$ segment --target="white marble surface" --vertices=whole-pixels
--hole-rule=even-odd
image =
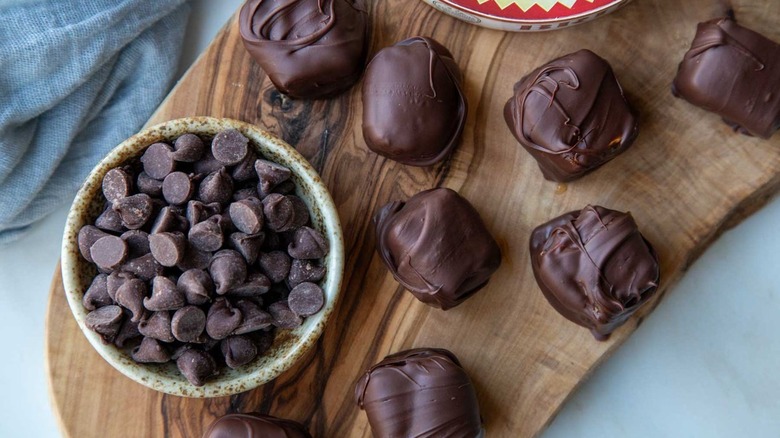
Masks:
[[[719,239],[699,260],[630,339],[586,382],[566,405],[543,436],[547,438],[570,437],[780,437],[780,273],[780,199],[776,199],[748,220]],[[44,366],[44,320],[49,284],[58,254],[67,208],[61,207],[22,240],[0,249],[0,333],[4,333],[3,354],[0,366],[0,437],[54,437],[60,435],[50,408]],[[237,0],[196,0],[181,70],[190,65],[241,2]]]

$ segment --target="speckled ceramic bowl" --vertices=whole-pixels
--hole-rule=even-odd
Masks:
[[[81,330],[98,353],[117,370],[135,381],[152,389],[179,396],[194,397],[214,397],[231,395],[252,389],[274,379],[301,358],[320,336],[338,300],[343,273],[344,251],[341,227],[333,200],[316,171],[297,151],[276,137],[250,124],[234,120],[203,117],[195,117],[174,120],[150,127],[131,137],[112,150],[92,171],[77,195],[69,213],[62,243],[62,275],[68,303]],[[103,344],[99,335],[85,327],[87,311],[82,304],[82,298],[97,270],[80,256],[77,241],[78,232],[83,225],[93,222],[104,206],[101,183],[106,172],[131,158],[138,157],[147,146],[157,141],[170,141],[187,132],[210,136],[229,128],[237,129],[250,139],[251,144],[265,157],[290,168],[297,187],[297,193],[309,207],[313,225],[329,239],[331,251],[324,261],[327,273],[321,284],[326,296],[325,306],[319,313],[305,319],[303,325],[293,330],[279,330],[270,350],[247,365],[236,370],[224,368],[217,377],[200,387],[190,384],[179,372],[174,362],[160,365],[135,363],[128,354],[112,345]]]

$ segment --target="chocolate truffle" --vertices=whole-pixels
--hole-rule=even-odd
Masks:
[[[562,315],[573,322],[589,329],[598,340],[605,340],[611,332],[621,325],[653,295],[658,288],[660,271],[657,254],[649,242],[641,235],[632,215],[596,206],[588,206],[583,209],[565,214],[537,227],[532,233],[530,243],[532,268],[538,284],[547,300]]]
[[[204,435],[204,438],[311,438],[311,436],[301,424],[290,420],[282,419],[267,415],[252,413],[244,414],[228,414],[216,420],[209,428]]]
[[[531,72],[514,85],[514,94],[505,105],[504,116],[509,129],[524,148],[536,159],[544,177],[551,181],[565,182],[577,179],[601,166],[625,150],[632,144],[638,133],[637,115],[627,101],[609,63],[589,50],[581,50],[551,61]]]
[[[370,368],[358,382],[355,390],[357,405],[366,412],[374,438],[409,437],[455,437],[474,438],[483,436],[479,407],[473,384],[453,353],[443,349],[420,348],[404,351],[388,356],[384,360]]]
[[[768,138],[780,128],[780,45],[759,34],[738,24],[730,16],[700,23],[690,49],[684,56],[672,86],[673,94],[697,106],[716,113],[738,132],[759,137]]]
[[[393,202],[384,206],[375,217],[378,251],[396,280],[426,304],[446,310],[458,305],[487,284],[490,277],[500,266],[501,256],[498,244],[488,231],[478,213],[468,201],[452,190],[443,187],[418,193],[406,202]]]
[[[462,75],[450,52],[438,42],[429,38],[413,37],[381,50],[368,65],[363,88],[363,116],[362,127],[364,140],[369,148],[376,153],[407,165],[422,166],[432,165],[448,157],[459,142],[467,117],[467,103],[462,88]]]
[[[359,78],[363,70],[367,53],[368,15],[365,0],[248,0],[241,9],[239,17],[240,32],[244,46],[265,72],[278,90],[294,98],[317,99],[333,96],[351,87]]]

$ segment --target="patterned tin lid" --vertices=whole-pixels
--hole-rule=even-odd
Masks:
[[[630,0],[423,0],[428,4],[443,12],[470,23],[501,30],[514,31],[540,31],[557,29],[585,22],[618,9]]]

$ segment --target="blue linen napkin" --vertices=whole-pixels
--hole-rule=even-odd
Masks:
[[[0,0],[0,244],[19,238],[32,225],[74,195],[91,169],[109,150],[139,130],[168,92],[176,73],[189,11],[187,0]]]

